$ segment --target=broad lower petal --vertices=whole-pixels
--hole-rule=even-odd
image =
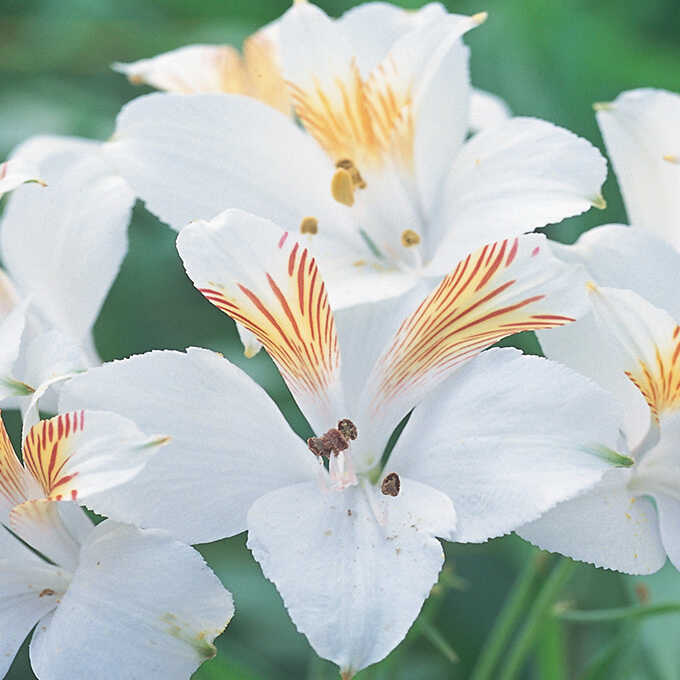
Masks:
[[[134,197],[128,184],[114,172],[109,164],[85,144],[48,138],[43,141],[37,140],[18,149],[18,157],[41,157],[40,169],[49,185],[38,192],[30,186],[17,189],[10,198],[2,220],[1,239],[4,266],[23,297],[29,296],[43,318],[76,341],[82,341],[90,332],[127,251],[127,229]]]
[[[82,677],[112,680],[124,677],[141,677],[155,680],[186,679],[204,661],[215,656],[214,638],[221,633],[233,615],[232,598],[196,551],[159,531],[144,531],[107,521],[95,529],[81,550],[78,567],[68,588],[52,618],[36,630],[30,649],[32,667],[43,680],[66,680],[73,677],[73,668]]]
[[[24,560],[14,558],[6,559],[4,555],[0,557],[0,676],[4,677],[8,671],[20,646],[35,624],[56,606],[58,597],[64,592],[67,584],[62,571],[56,567],[30,559]],[[6,531],[0,527],[0,531]]]
[[[622,93],[611,103],[596,105],[598,122],[617,176],[631,224],[644,229],[664,239],[675,247],[680,247],[680,234],[677,227],[677,216],[680,211],[680,95],[662,90],[640,89]]]
[[[385,467],[436,488],[451,498],[458,516],[456,540],[478,542],[504,534],[537,517],[553,506],[596,484],[612,465],[605,450],[616,448],[621,414],[609,395],[586,379],[557,364],[541,358],[523,356],[518,351],[493,349],[486,352],[462,368],[415,409]]]
[[[425,395],[449,375],[454,368],[504,337],[520,331],[554,327],[568,323],[587,310],[582,273],[579,269],[559,262],[550,252],[543,236],[532,235],[488,245],[467,256],[455,268],[403,323],[374,366],[359,402],[359,426],[370,423],[371,432],[383,446],[395,426]]]
[[[317,144],[287,117],[254,99],[235,95],[191,95],[155,94],[138,98],[125,106],[119,115],[114,139],[103,147],[149,210],[177,230],[192,220],[210,219],[227,208],[237,207],[271,219],[291,230],[299,230],[303,219],[313,215],[323,227],[341,230],[349,224],[344,207],[334,202],[330,191],[331,163]]]
[[[199,291],[213,304],[254,334],[273,359],[304,414],[317,433],[323,433],[333,426],[338,413],[344,411],[340,374],[340,354],[334,320],[324,283],[314,258],[293,236],[269,221],[235,210],[228,210],[209,222],[196,222],[183,229],[177,240],[177,246],[188,274]]]
[[[659,520],[659,528],[664,548],[670,561],[672,562],[676,569],[680,570],[680,501],[668,495],[659,493],[654,493],[654,499],[656,503]]]
[[[454,161],[444,185],[440,211],[432,217],[440,231],[440,242],[430,266],[432,272],[445,273],[465,253],[485,242],[517,235],[586,211],[593,205],[601,205],[600,189],[606,175],[606,162],[597,149],[584,139],[544,121],[528,118],[512,118],[506,122],[479,133],[466,143]]]
[[[263,494],[286,485],[317,478],[318,465],[305,445],[292,431],[268,395],[244,373],[214,352],[193,348],[186,352],[158,351],[107,364],[70,380],[62,392],[61,410],[77,409],[86,406],[120,413],[148,432],[162,432],[170,436],[170,441],[136,478],[103,499],[92,498],[89,502],[107,516],[145,526],[164,528],[188,543],[203,543],[238,533],[246,528],[246,514],[251,504]]]
[[[395,498],[384,496],[372,487],[353,487],[343,492],[323,493],[316,484],[296,485],[267,494],[253,505],[248,516],[249,535],[248,544],[267,577],[275,583],[297,628],[306,635],[318,654],[335,662],[348,677],[363,668],[382,659],[401,641],[416,617],[436,580],[444,558],[441,546],[434,535],[450,536],[455,524],[455,515],[449,498],[431,488],[404,478],[400,494]]]
[[[521,528],[516,533],[543,549],[561,553],[571,558],[592,563],[597,566],[632,574],[645,574],[654,573],[663,566],[666,556],[659,531],[659,527],[654,506],[648,498],[636,496],[625,487],[629,478],[627,471],[615,470],[609,472],[604,480],[594,489],[551,510],[538,520]]]

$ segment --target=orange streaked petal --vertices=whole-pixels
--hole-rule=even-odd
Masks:
[[[85,428],[85,412],[81,411],[62,414],[48,420],[42,420],[31,428],[24,441],[23,450],[24,465],[41,487],[47,499],[54,500],[76,500],[78,496],[77,479],[78,471],[67,472],[67,464],[75,452],[73,445],[75,435]]]
[[[263,102],[287,115],[291,113],[291,103],[287,87],[280,69],[277,40],[277,27],[269,27],[257,32],[245,40],[243,47],[243,59],[247,80],[247,94]]]
[[[589,284],[591,298],[599,323],[616,338],[619,346],[624,352],[622,370],[638,389],[649,406],[653,420],[658,424],[663,414],[680,408],[680,327],[666,311],[655,307],[632,291],[601,287]]]
[[[209,222],[195,222],[186,227],[178,237],[178,248],[190,278],[208,300],[256,336],[277,365],[285,381],[314,428],[326,431],[338,417],[333,406],[339,397],[339,375],[340,357],[335,323],[324,284],[315,260],[308,251],[273,223],[237,210],[228,210]]]
[[[28,498],[28,492],[24,470],[15,452],[6,430],[2,417],[0,415],[0,495],[3,499],[0,505],[6,507],[7,513],[13,507],[22,503]]]
[[[556,260],[546,247],[544,238],[532,235],[489,244],[469,255],[461,262],[400,326],[392,342],[375,364],[365,398],[364,407],[370,418],[385,410],[397,422],[430,390],[448,375],[453,368],[505,337],[521,331],[544,329],[566,324],[574,320],[574,315],[583,311],[584,298],[580,285],[581,275],[579,271]]]

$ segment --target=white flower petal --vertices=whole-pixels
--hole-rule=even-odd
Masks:
[[[199,221],[185,227],[177,238],[177,247],[189,276],[198,290],[213,304],[256,335],[274,361],[312,428],[320,435],[333,426],[338,413],[344,411],[340,372],[340,356],[334,320],[324,283],[313,256],[290,234],[271,222],[237,210],[228,210],[208,222]]]
[[[415,619],[436,580],[444,558],[441,546],[433,535],[449,536],[455,525],[453,507],[446,496],[422,484],[403,478],[401,491],[396,498],[384,496],[372,487],[353,487],[342,492],[323,493],[315,484],[300,484],[269,493],[254,504],[248,515],[249,536],[248,544],[267,577],[277,585],[294,623],[307,637],[318,654],[335,662],[348,675],[382,659],[400,642]],[[378,524],[374,511],[384,519],[384,525]]]
[[[451,498],[458,515],[456,540],[477,542],[506,533],[537,517],[547,509],[597,483],[612,464],[597,455],[600,447],[614,448],[617,442],[620,415],[609,395],[581,376],[545,359],[523,356],[515,350],[488,350],[466,365],[415,409],[387,464],[389,469],[437,488]]]
[[[360,431],[370,430],[371,441],[362,440],[378,457],[394,427],[425,395],[449,375],[454,368],[504,337],[520,331],[565,325],[588,309],[582,272],[577,268],[560,263],[550,252],[543,236],[530,235],[488,245],[465,257],[456,267],[402,324],[375,364],[357,406],[356,423]]]
[[[25,183],[36,183],[45,187],[45,182],[40,177],[40,171],[36,166],[20,160],[10,160],[0,163],[0,198],[4,194],[20,186]]]
[[[67,585],[61,570],[49,564],[32,560],[6,559],[4,555],[0,559],[0,677],[5,676],[20,646],[34,625],[44,616],[57,605],[57,599]]]
[[[104,680],[139,677],[155,680],[186,679],[201,663],[215,655],[213,640],[226,626],[233,614],[232,598],[195,550],[171,539],[161,531],[144,531],[107,521],[97,527],[81,550],[79,564],[68,589],[51,620],[38,628],[31,645],[31,663],[37,675],[43,680],[66,680],[72,678],[75,667],[79,676]]]
[[[16,377],[16,362],[19,356],[26,322],[26,313],[28,305],[27,301],[13,307],[0,323],[0,400],[15,396],[21,396],[29,394],[32,388]]]
[[[476,88],[471,91],[470,99],[469,126],[471,132],[475,133],[501,124],[508,120],[512,115],[510,109],[503,99],[491,93]]]
[[[430,267],[433,272],[444,273],[465,253],[483,243],[520,234],[583,212],[599,201],[599,192],[606,175],[606,162],[597,149],[585,140],[563,129],[541,120],[526,118],[512,118],[506,122],[477,134],[466,143],[454,161],[444,186],[441,209],[433,219],[439,224],[441,241]]]
[[[680,570],[680,501],[668,495],[655,492],[654,497],[656,503],[659,520],[659,528],[664,548],[670,560],[676,568]]]
[[[188,543],[202,543],[238,533],[246,528],[246,513],[251,504],[263,494],[286,485],[317,478],[318,468],[313,456],[290,428],[268,395],[244,373],[216,353],[194,348],[184,353],[170,351],[153,352],[126,360],[113,362],[74,378],[63,388],[61,409],[73,409],[86,405],[115,412],[134,420],[143,430],[170,435],[170,441],[136,478],[98,505],[105,515],[136,524],[164,528]]]
[[[574,559],[593,563],[597,566],[633,574],[645,574],[654,573],[663,566],[666,556],[662,543],[654,506],[648,498],[637,497],[626,488],[630,472],[623,470],[611,470],[596,488],[574,499],[559,505],[534,522],[523,527],[517,531],[519,535],[543,549],[561,553]]]
[[[37,193],[29,187],[18,189],[10,197],[2,222],[1,240],[4,266],[23,297],[28,295],[45,320],[76,340],[81,341],[89,334],[127,250],[127,229],[134,197],[128,185],[112,171],[111,166],[90,149],[84,150],[76,139],[73,146],[63,140],[54,143],[49,138],[42,143],[38,140],[18,152],[20,157],[45,155],[39,165],[50,185]]]
[[[335,23],[339,26],[351,45],[351,50],[362,74],[366,75],[381,62],[397,39],[409,31],[413,30],[436,18],[446,17],[446,9],[439,3],[430,3],[417,10],[407,10],[386,2],[368,2],[349,9]]]
[[[124,107],[118,118],[114,139],[103,147],[150,211],[178,230],[193,219],[210,219],[228,207],[237,207],[274,220],[288,229],[299,230],[303,217],[314,216],[322,226],[329,225],[341,230],[349,221],[343,214],[344,207],[333,201],[330,190],[332,164],[315,142],[289,119],[267,106],[250,98],[236,96],[155,94],[139,98]]]
[[[680,244],[680,235],[677,225],[677,217],[680,212],[680,158],[680,95],[660,90],[641,89],[622,93],[613,103],[598,106],[597,119],[619,182],[630,221],[633,225],[650,231],[678,248]]]

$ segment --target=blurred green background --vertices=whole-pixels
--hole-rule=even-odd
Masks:
[[[289,3],[277,0],[0,0],[0,160],[25,137],[42,132],[84,135],[104,139],[111,135],[115,115],[123,103],[143,92],[107,68],[112,61],[134,61],[190,42],[240,43],[248,33],[281,14]],[[648,0],[643,4],[609,0],[455,0],[445,3],[453,12],[489,11],[488,22],[465,39],[472,48],[472,83],[504,97],[515,113],[545,118],[568,128],[603,148],[591,107],[593,102],[612,99],[622,90],[648,85],[680,91],[680,3],[676,0]],[[174,247],[174,234],[138,206],[130,230],[130,252],[96,326],[97,347],[105,360],[158,348],[184,348],[192,344],[221,351],[266,387],[299,431],[302,422],[283,384],[266,356],[243,360],[232,323],[197,294],[182,271]],[[512,535],[483,545],[447,545],[447,573],[408,639],[384,662],[362,673],[360,678],[467,678],[514,579],[536,552]],[[273,586],[266,582],[245,548],[244,535],[203,547],[202,552],[236,598],[237,615],[218,643],[220,655],[195,674],[201,680],[301,678],[311,680],[334,677],[333,666],[319,661],[289,620]],[[523,678],[642,678],[674,680],[680,677],[680,615],[666,615],[637,624],[575,624],[551,620],[543,626]],[[680,575],[668,567],[652,578],[632,578],[579,564],[559,598],[583,609],[620,606],[648,598],[653,602],[680,600]],[[604,191],[609,207],[549,228],[551,236],[570,243],[589,226],[626,219],[614,177],[610,175]],[[33,678],[24,648],[7,676],[13,680]],[[332,15],[339,15],[354,3],[328,0],[317,3]],[[437,642],[435,630],[457,654],[457,662]],[[401,2],[406,7],[418,7],[418,2]],[[524,347],[536,348],[529,337]]]

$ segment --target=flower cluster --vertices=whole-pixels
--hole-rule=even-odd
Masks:
[[[589,231],[573,246],[559,245],[531,231],[604,204],[605,159],[589,142],[544,120],[512,116],[502,101],[470,86],[465,36],[487,17],[451,15],[436,3],[411,13],[383,3],[365,3],[335,21],[308,2],[296,2],[281,18],[246,39],[242,54],[230,46],[190,46],[115,69],[160,91],[125,105],[109,142],[43,136],[27,140],[0,167],[0,192],[10,192],[2,221],[0,297],[0,401],[23,415],[21,462],[0,422],[0,672],[4,673],[32,627],[31,664],[40,679],[186,678],[216,651],[212,643],[233,615],[233,600],[191,545],[247,532],[250,551],[278,590],[294,623],[319,655],[337,664],[344,679],[382,659],[406,636],[445,562],[441,541],[481,542],[513,531],[542,548],[625,573],[653,573],[668,559],[680,569],[680,230],[680,97],[667,92],[637,89],[595,108],[633,226],[607,225]],[[247,357],[263,349],[270,355],[314,435],[305,440],[296,435],[265,391],[230,361],[207,348],[152,352],[102,364],[92,342],[92,328],[127,250],[126,231],[134,199],[178,232],[177,248],[187,274],[203,297],[236,322]],[[521,331],[536,331],[547,359],[491,346]],[[108,518],[97,525],[80,505]],[[40,421],[40,409],[59,414]]]

